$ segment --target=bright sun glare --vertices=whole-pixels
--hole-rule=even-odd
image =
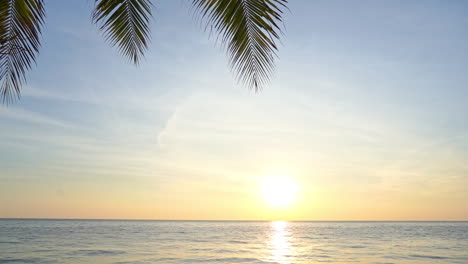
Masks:
[[[272,206],[279,207],[285,207],[292,204],[297,198],[298,188],[297,184],[290,179],[285,177],[270,177],[263,180],[262,185],[262,192],[264,199],[266,203]]]

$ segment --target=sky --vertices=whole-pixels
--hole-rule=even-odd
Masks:
[[[90,20],[93,1],[75,0],[48,0],[47,5],[47,23],[37,67],[30,71],[19,102],[0,108],[0,218],[78,218],[251,220],[468,220],[468,73],[468,3],[464,1],[373,1],[293,0],[284,15],[285,27],[274,76],[270,85],[257,93],[237,84],[229,68],[226,54],[203,29],[190,11],[190,1],[156,1],[151,43],[146,57],[138,67],[133,66],[105,41]],[[296,200],[287,206],[279,208],[265,202],[261,190],[262,180],[279,176],[289,179],[298,186]]]

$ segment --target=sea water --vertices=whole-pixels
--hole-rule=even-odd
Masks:
[[[134,263],[138,264],[149,263],[320,263],[404,263],[468,263],[468,222],[268,222],[226,221],[141,221],[119,220],[36,220],[0,219],[0,263],[111,263],[115,264]]]

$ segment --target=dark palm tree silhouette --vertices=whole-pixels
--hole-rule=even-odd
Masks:
[[[259,90],[269,81],[274,67],[274,61],[281,32],[280,24],[282,20],[283,9],[287,8],[287,0],[189,0],[206,25],[206,29],[219,34],[218,38],[229,55],[230,64],[235,73],[237,80],[244,84],[249,88]],[[44,0],[0,0],[0,91],[3,102],[8,103],[19,97],[22,86],[26,80],[26,73],[34,65],[41,46],[40,37],[45,20]],[[134,64],[138,64],[147,49],[150,36],[150,25],[152,14],[152,0],[94,0],[94,10],[92,14],[92,20],[103,33],[106,40],[113,46],[117,46],[121,54],[126,57]]]

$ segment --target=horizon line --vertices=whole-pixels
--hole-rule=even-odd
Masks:
[[[169,221],[192,222],[468,222],[468,220],[246,220],[212,219],[140,219],[110,218],[42,218],[20,217],[0,217],[0,220],[77,220],[100,221]]]

